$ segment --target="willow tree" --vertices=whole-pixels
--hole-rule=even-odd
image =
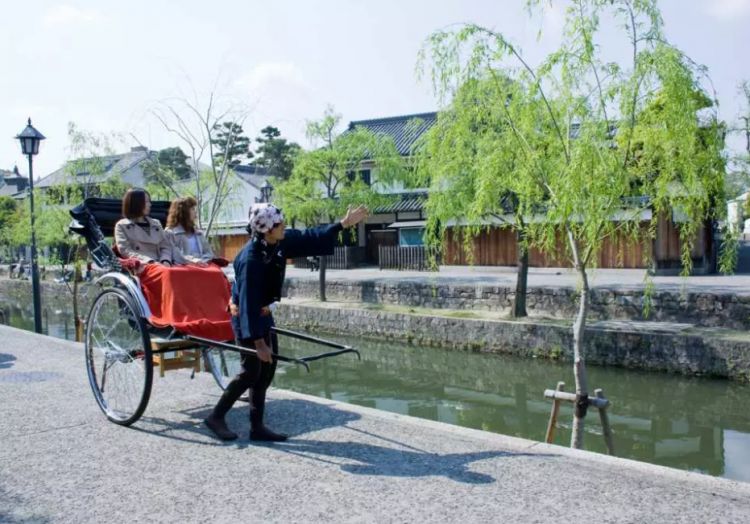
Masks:
[[[349,206],[365,205],[372,209],[385,201],[376,188],[387,188],[390,184],[404,177],[404,164],[391,136],[374,133],[363,126],[340,133],[341,116],[329,106],[320,120],[309,122],[307,126],[307,135],[315,149],[299,153],[291,175],[287,180],[279,183],[276,192],[277,203],[283,207],[288,222],[301,222],[305,224],[331,223],[336,218],[343,215]],[[326,258],[321,256],[319,275],[321,302],[326,300],[325,290]],[[365,181],[359,174],[364,162],[373,163],[375,181],[371,184]]]
[[[517,197],[504,183],[503,174],[514,170],[521,152],[515,147],[507,147],[513,132],[502,113],[496,110],[507,104],[510,93],[514,88],[508,78],[497,79],[488,77],[466,79],[456,91],[448,107],[439,112],[436,123],[417,142],[414,149],[416,185],[423,187],[432,186],[425,207],[432,228],[428,228],[428,238],[432,239],[433,246],[442,244],[442,234],[436,235],[434,226],[454,224],[453,231],[460,231],[463,247],[470,262],[474,262],[472,240],[489,228],[498,226],[511,229],[516,235],[518,269],[512,316],[526,317],[526,292],[529,257],[524,216],[518,212]]]
[[[493,168],[477,170],[473,176],[433,182],[433,190],[462,196],[468,211],[474,200],[482,201],[485,188],[501,188],[517,196],[517,215],[527,217],[527,242],[558,259],[565,257],[580,277],[579,308],[572,328],[574,371],[577,399],[570,446],[581,448],[589,390],[584,357],[585,328],[590,296],[589,274],[607,240],[649,241],[655,234],[658,219],[678,211],[683,273],[691,271],[691,250],[697,233],[708,219],[716,218],[722,212],[723,186],[722,138],[712,100],[701,83],[705,71],[665,39],[661,15],[654,0],[575,0],[567,3],[563,41],[559,48],[534,67],[503,34],[475,25],[466,25],[452,31],[438,31],[427,39],[421,57],[428,65],[436,92],[447,99],[468,82],[494,83],[502,95],[493,97],[491,104],[479,103],[475,110],[490,115],[511,132],[497,133],[481,161]],[[601,15],[612,19],[622,31],[608,35],[610,41],[619,33],[622,46],[629,50],[630,61],[622,64],[602,61],[598,40]],[[430,216],[427,228],[437,243],[445,227]],[[532,17],[547,1],[529,0]],[[650,216],[650,227],[641,227],[642,218]],[[487,194],[496,199],[498,190]]]

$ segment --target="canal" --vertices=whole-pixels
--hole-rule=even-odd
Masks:
[[[539,441],[543,440],[551,404],[541,394],[562,379],[569,390],[573,388],[572,366],[568,364],[497,355],[454,351],[395,343],[326,335],[361,349],[362,361],[348,355],[312,363],[310,374],[297,367],[282,366],[277,373],[276,387],[393,412]],[[663,374],[590,366],[588,383],[603,390],[613,404],[610,413],[617,456],[750,482],[750,386],[724,380]],[[46,333],[56,337],[73,339],[74,331],[68,296],[45,297],[43,324]],[[28,330],[33,329],[30,298],[26,296],[2,297],[0,301],[5,323]],[[597,412],[591,410],[587,418],[585,449],[605,453]],[[564,405],[554,443],[568,446],[572,410]],[[308,354],[320,350],[305,343],[281,339],[283,352],[290,354]]]

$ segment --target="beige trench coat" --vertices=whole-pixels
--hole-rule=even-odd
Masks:
[[[136,258],[145,263],[167,261],[180,264],[187,262],[180,253],[173,253],[173,247],[170,237],[164,230],[158,220],[149,218],[149,229],[145,229],[130,219],[124,218],[116,223],[114,232],[115,243],[122,257],[129,258]]]

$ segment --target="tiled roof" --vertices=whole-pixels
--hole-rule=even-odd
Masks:
[[[355,121],[350,122],[348,130],[352,130],[358,127],[363,127],[377,133],[384,134],[392,137],[400,154],[406,156],[411,155],[412,148],[416,140],[436,122],[437,112],[415,114],[375,119]]]
[[[10,196],[14,195],[19,192],[18,191],[16,186],[12,185],[2,184],[4,185],[0,185],[0,196]]]
[[[108,179],[116,174],[121,176],[124,182],[129,183],[136,186],[144,184],[142,166],[143,161],[156,156],[156,151],[150,151],[145,148],[134,148],[130,151],[122,154],[103,156],[96,160],[101,161],[104,172],[104,176],[96,182]],[[62,167],[40,180],[35,186],[43,188],[71,182],[68,167],[71,163],[69,162]],[[89,159],[81,159],[80,162],[87,160],[94,160],[94,157]],[[76,173],[76,175],[85,175],[85,173]]]
[[[422,210],[427,194],[423,192],[417,192],[413,193],[405,193],[401,195],[399,199],[390,204],[376,208],[374,213],[379,214],[383,214],[401,212],[417,212]]]
[[[27,178],[20,174],[16,165],[13,170],[6,170],[0,169],[0,196],[13,196],[20,199],[25,193],[28,182]]]

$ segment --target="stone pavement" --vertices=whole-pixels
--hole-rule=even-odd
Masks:
[[[215,441],[201,424],[219,394],[211,376],[201,372],[192,381],[188,372],[171,372],[163,379],[155,378],[151,402],[143,418],[129,429],[107,422],[95,404],[88,385],[81,345],[0,326],[0,460],[0,522],[421,522],[594,522],[747,522],[750,511],[750,484],[742,483],[427,421],[278,390],[272,391],[267,414],[272,427],[294,436],[287,444],[254,446],[243,440],[228,445]],[[246,405],[239,405],[229,415],[231,426],[247,435]]]

